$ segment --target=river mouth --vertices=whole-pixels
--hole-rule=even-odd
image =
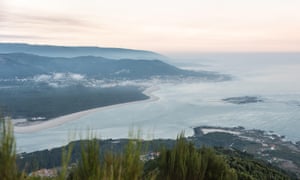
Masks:
[[[89,114],[75,121],[71,121],[56,127],[32,133],[16,133],[17,140],[17,144],[21,151],[31,151],[56,147],[63,145],[67,143],[70,132],[81,132],[85,133],[89,128],[96,132],[101,139],[112,138],[114,139],[127,137],[129,129],[133,126],[139,128],[143,131],[143,138],[147,139],[156,138],[176,138],[181,131],[185,131],[187,136],[192,135],[193,131],[192,127],[203,126],[233,127],[242,126],[248,129],[260,129],[266,131],[272,131],[286,137],[286,139],[294,142],[299,141],[300,113],[300,86],[298,82],[300,63],[295,61],[290,62],[285,60],[264,62],[265,65],[256,64],[250,59],[243,66],[241,62],[237,68],[237,61],[214,61],[206,67],[210,70],[231,74],[235,77],[232,81],[216,82],[206,82],[184,81],[168,83],[153,83],[161,89],[152,93],[160,99],[158,101],[133,104],[109,109],[102,111]],[[223,99],[233,97],[258,97],[264,101],[260,102],[237,104],[224,102]],[[203,65],[198,67],[203,69]]]

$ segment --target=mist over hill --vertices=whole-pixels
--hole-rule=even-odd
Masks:
[[[202,71],[191,71],[183,70],[171,65],[165,63],[159,60],[134,60],[130,59],[114,60],[101,57],[87,56],[83,56],[71,58],[57,57],[47,57],[22,53],[12,53],[8,54],[0,54],[0,79],[5,79],[24,78],[33,77],[39,75],[47,75],[55,73],[75,73],[79,79],[83,76],[87,76],[88,78],[105,79],[147,79],[155,77],[194,77],[209,80],[217,81],[228,80],[230,77],[226,75],[219,74],[214,72]]]

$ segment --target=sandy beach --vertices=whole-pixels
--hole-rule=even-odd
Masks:
[[[92,113],[101,111],[113,108],[118,108],[118,107],[130,105],[140,103],[144,103],[151,102],[159,100],[159,97],[153,95],[152,93],[155,91],[159,90],[159,87],[155,86],[151,87],[150,87],[143,91],[145,95],[149,96],[149,99],[124,103],[107,106],[96,108],[86,110],[66,115],[45,121],[40,121],[40,123],[32,124],[24,126],[19,126],[15,125],[14,128],[14,132],[17,133],[30,133],[58,126],[70,121],[74,121],[79,119],[84,116],[88,115]]]

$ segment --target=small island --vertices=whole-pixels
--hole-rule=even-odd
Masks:
[[[261,97],[251,96],[243,96],[239,97],[231,97],[223,99],[221,100],[228,103],[237,104],[242,104],[255,103],[264,102],[263,99],[259,98]]]

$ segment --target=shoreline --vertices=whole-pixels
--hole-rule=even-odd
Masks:
[[[159,99],[160,98],[152,94],[154,92],[160,89],[160,88],[156,86],[151,86],[153,87],[146,88],[142,93],[149,97],[148,99],[129,102],[117,104],[106,106],[90,109],[73,113],[62,116],[38,123],[22,126],[18,126],[14,125],[14,133],[31,133],[59,126],[63,124],[68,122],[77,120],[83,117],[92,113],[101,111],[113,108],[120,107],[127,105],[131,105],[134,104],[151,102],[158,101]]]

